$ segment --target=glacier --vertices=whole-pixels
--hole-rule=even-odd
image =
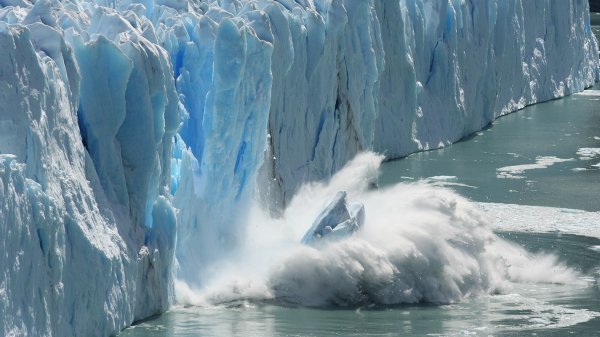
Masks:
[[[3,238],[0,261],[0,333],[6,336],[58,336],[111,335],[135,321],[165,310],[174,301],[174,277],[199,287],[240,242],[255,198],[276,214],[281,214],[304,183],[328,179],[359,152],[373,150],[393,159],[415,152],[443,147],[487,126],[493,119],[532,104],[578,92],[600,79],[597,42],[590,30],[587,0],[438,0],[36,0],[0,0],[0,230]]]

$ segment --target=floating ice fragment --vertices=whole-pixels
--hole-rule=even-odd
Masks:
[[[600,90],[586,90],[576,94],[578,96],[600,96]]]
[[[457,182],[456,182],[458,178],[455,176],[433,176],[424,179],[418,180],[421,182],[432,186],[443,187],[464,187],[469,188],[476,189],[477,187]]]
[[[510,231],[543,233],[556,232],[600,238],[600,229],[596,224],[600,223],[600,212],[591,212],[575,209],[558,208],[538,206],[529,206],[509,204],[491,203],[476,203],[477,207],[488,215],[492,220],[492,228],[497,231]]]
[[[577,151],[577,155],[581,156],[580,157],[580,160],[590,160],[595,158],[600,157],[600,148],[579,148]]]
[[[557,163],[572,161],[574,160],[573,158],[565,159],[560,158],[553,156],[537,156],[535,164],[527,164],[510,166],[502,167],[497,169],[497,178],[502,179],[522,179],[525,177],[521,175],[526,171],[537,169],[544,169],[549,167]]]
[[[364,224],[365,218],[364,206],[359,203],[355,203],[349,206],[347,204],[347,193],[341,190],[329,204],[320,214],[301,240],[302,243],[310,245],[316,243],[325,238],[330,239],[338,239],[350,236],[360,228]]]

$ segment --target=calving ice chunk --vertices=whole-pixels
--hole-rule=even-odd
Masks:
[[[2,296],[0,303],[0,335],[64,336],[83,335],[110,335],[135,321],[165,310],[173,300],[172,275],[199,287],[240,242],[248,226],[247,217],[257,196],[273,214],[284,214],[302,184],[330,178],[360,151],[376,150],[392,158],[450,143],[482,128],[496,117],[534,103],[581,91],[598,79],[597,43],[591,32],[586,0],[425,1],[421,0],[230,0],[174,1],[154,0],[55,0],[21,1],[2,1],[0,19],[0,229],[8,251],[23,254],[0,257]],[[355,236],[364,220],[364,210],[339,196],[315,223],[307,239]],[[37,301],[26,289],[39,289]],[[414,299],[436,297],[424,293]]]
[[[365,213],[364,206],[359,203],[348,205],[347,197],[347,193],[342,191],[337,193],[335,197],[321,213],[301,240],[302,244],[316,245],[322,240],[327,240],[343,238],[351,235],[362,227],[365,221]]]

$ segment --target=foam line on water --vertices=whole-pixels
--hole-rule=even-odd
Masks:
[[[577,93],[574,95],[581,96],[600,96],[600,90],[586,90],[579,93]]]
[[[546,232],[556,232],[600,238],[600,212],[590,212],[574,209],[509,204],[491,203],[476,203],[477,207],[488,215],[492,220],[491,225],[494,230],[543,233]]]
[[[497,169],[497,178],[504,179],[521,179],[526,178],[522,175],[526,171],[540,169],[544,169],[549,167],[557,163],[567,162],[575,160],[572,158],[566,159],[558,158],[554,156],[537,156],[535,164],[526,164],[510,166],[502,167]]]

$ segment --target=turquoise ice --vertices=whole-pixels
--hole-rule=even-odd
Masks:
[[[0,335],[109,335],[135,321],[165,310],[173,299],[173,277],[201,286],[204,277],[238,243],[250,206],[257,197],[275,214],[282,211],[303,183],[328,179],[360,151],[373,150],[394,158],[418,151],[442,147],[486,126],[492,119],[528,105],[581,91],[599,78],[597,42],[590,32],[587,1],[529,0],[486,1],[330,0],[140,0],[40,0],[36,1],[8,0],[0,2],[0,228],[3,239],[0,284]]]

